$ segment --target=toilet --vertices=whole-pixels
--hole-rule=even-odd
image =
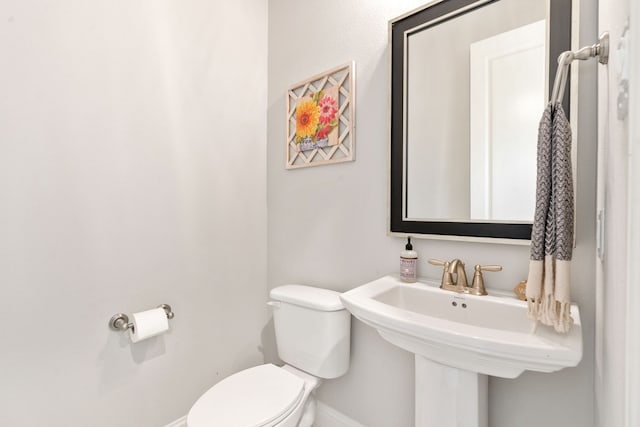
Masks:
[[[349,368],[350,348],[350,314],[343,306],[338,292],[302,285],[285,285],[273,289],[270,293],[271,301],[267,303],[272,307],[278,354],[285,364],[282,368],[270,363],[250,368],[229,376],[212,387],[197,400],[187,415],[187,427],[311,427],[315,417],[315,398],[312,392],[321,385],[321,379],[332,379],[344,375]]]

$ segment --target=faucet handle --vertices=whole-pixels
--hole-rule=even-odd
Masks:
[[[428,258],[428,262],[433,265],[438,266],[444,266],[450,262],[446,261],[442,261],[435,259],[431,259],[433,258],[429,259]]]
[[[479,265],[475,265],[475,270],[471,288],[468,292],[474,295],[487,295],[484,285],[484,281],[482,271],[490,271],[497,272],[502,270],[502,266],[496,265],[489,265],[483,266]]]
[[[502,266],[498,265],[490,265],[482,266],[478,265],[475,267],[479,267],[481,271],[488,271],[497,272],[502,271]]]
[[[450,288],[455,286],[453,282],[452,274],[449,270],[450,262],[448,261],[442,261],[435,259],[428,259],[428,262],[433,265],[439,266],[443,266],[443,273],[440,288]]]

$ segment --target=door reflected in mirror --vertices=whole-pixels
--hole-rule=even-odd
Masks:
[[[538,121],[545,104],[545,20],[540,20],[474,43],[470,46],[470,188],[470,219],[532,221],[535,207],[537,128]]]
[[[406,101],[406,219],[532,221],[535,203],[535,174],[537,122],[545,104],[546,22],[546,0],[502,0],[444,22],[418,30],[407,35]]]

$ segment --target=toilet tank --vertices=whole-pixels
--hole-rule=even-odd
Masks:
[[[342,376],[348,370],[350,354],[350,313],[344,308],[337,292],[330,290],[300,285],[285,285],[273,289],[269,294],[272,300],[274,323],[278,354],[285,363],[320,378],[330,379]]]

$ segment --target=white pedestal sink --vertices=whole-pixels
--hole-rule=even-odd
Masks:
[[[341,299],[349,311],[357,318],[376,329],[384,339],[415,354],[416,405],[415,427],[487,427],[487,374],[504,378],[516,378],[525,370],[552,372],[577,365],[582,357],[582,335],[579,309],[574,304],[571,309],[574,325],[569,334],[561,335],[542,325],[534,332],[526,314],[526,303],[511,297],[467,295],[441,290],[436,283],[423,281],[412,284],[402,282],[394,276],[386,276],[342,294]]]

